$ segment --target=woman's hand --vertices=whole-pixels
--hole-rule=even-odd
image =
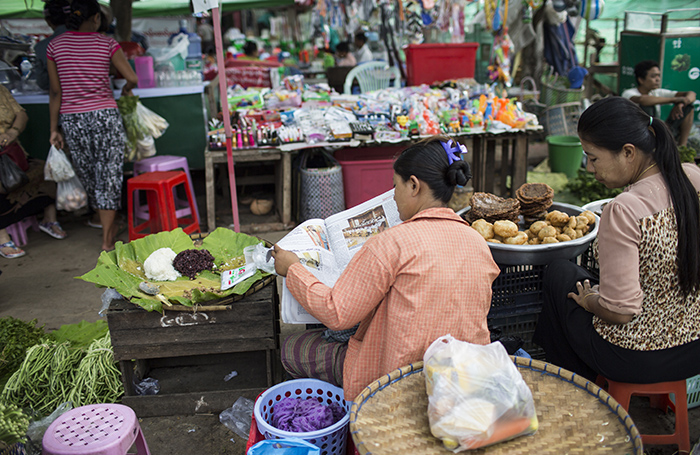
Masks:
[[[57,149],[62,150],[64,146],[64,141],[63,137],[61,133],[57,131],[52,131],[50,135],[50,143],[56,147]]]
[[[6,132],[0,135],[0,147],[4,147],[10,144],[16,140],[19,135],[18,130],[14,128],[10,128],[6,130]]]
[[[273,250],[272,255],[275,260],[275,270],[278,275],[286,277],[289,268],[292,264],[300,262],[299,259],[295,253],[285,250],[281,248],[277,245],[275,245]]]
[[[133,93],[131,89],[127,89],[127,87],[126,85],[122,87],[121,96],[133,96]]]
[[[567,295],[570,299],[571,298],[579,305],[587,311],[592,312],[589,306],[586,305],[586,300],[591,298],[589,296],[595,296],[599,295],[599,285],[591,286],[590,281],[587,279],[582,282],[576,282],[577,292],[572,292]]]

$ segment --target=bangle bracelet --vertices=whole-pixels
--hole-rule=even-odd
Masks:
[[[588,297],[592,295],[596,295],[599,293],[595,292],[589,292],[585,294],[584,294],[581,300],[582,303],[584,303],[587,298]]]

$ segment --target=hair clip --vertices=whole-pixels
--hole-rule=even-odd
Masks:
[[[80,10],[77,10],[72,13],[78,16],[81,16],[82,14]]]
[[[469,153],[465,145],[457,142],[451,139],[447,141],[441,141],[441,144],[447,155],[448,159],[450,165],[456,161],[462,160],[460,154],[464,154]],[[451,143],[456,144],[451,147]]]

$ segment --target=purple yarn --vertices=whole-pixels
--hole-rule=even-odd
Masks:
[[[320,430],[328,427],[334,424],[340,420],[346,415],[346,411],[336,403],[332,403],[329,407],[315,399],[311,398],[303,400],[299,398],[287,397],[275,404],[272,419],[272,425],[280,430],[292,432],[310,432]]]

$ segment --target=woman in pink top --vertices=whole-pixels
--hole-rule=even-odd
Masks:
[[[578,133],[588,160],[588,171],[595,173],[595,178],[609,188],[625,187],[625,191],[604,207],[596,243],[600,279],[569,261],[555,262],[548,267],[543,283],[545,300],[533,340],[545,349],[548,361],[594,380],[598,374],[612,380],[631,383],[651,383],[682,380],[700,373],[700,259],[700,169],[694,164],[681,165],[678,151],[671,134],[663,121],[651,117],[634,103],[624,98],[610,97],[593,104],[579,118]]]
[[[109,71],[111,62],[127,81],[122,90],[122,95],[130,95],[138,80],[119,45],[115,40],[98,33],[101,22],[101,10],[96,0],[72,0],[71,11],[66,20],[67,31],[51,41],[47,49],[47,67],[49,75],[50,143],[62,149],[65,141],[68,146],[76,174],[87,191],[90,206],[98,212],[103,229],[102,250],[113,250],[117,227],[115,221],[116,213],[121,207],[121,193],[123,181],[123,165],[126,137],[122,121],[110,86]]]
[[[295,377],[314,377],[344,386],[345,399],[352,400],[371,382],[397,368],[421,360],[426,349],[438,337],[448,334],[465,341],[483,345],[490,342],[487,320],[492,294],[492,283],[500,272],[484,239],[451,209],[447,206],[456,185],[465,185],[471,177],[468,164],[461,159],[461,153],[467,150],[448,137],[438,136],[412,146],[402,152],[394,163],[395,199],[402,223],[372,237],[365,242],[332,288],[324,285],[302,266],[295,254],[275,247],[275,265],[277,273],[287,277],[287,284],[292,294],[306,310],[333,331],[349,329],[359,323],[359,327],[346,344],[322,339],[322,330],[291,337],[283,346],[282,363],[289,374]]]

